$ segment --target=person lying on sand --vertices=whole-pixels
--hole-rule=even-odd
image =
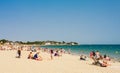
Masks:
[[[41,52],[37,52],[34,56],[33,59],[40,61],[42,61],[42,57],[38,54]]]
[[[81,55],[80,58],[80,60],[85,60],[83,61],[87,60],[87,56]]]
[[[101,64],[102,67],[106,67],[111,65],[107,62],[111,60],[110,59],[108,56],[104,55],[104,57],[102,61],[103,61]]]

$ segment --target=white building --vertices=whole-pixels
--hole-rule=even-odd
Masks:
[[[45,45],[51,45],[51,43],[50,42],[46,42]]]

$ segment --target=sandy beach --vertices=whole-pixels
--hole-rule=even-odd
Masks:
[[[120,0],[0,0],[0,73],[120,73]]]
[[[72,55],[66,54],[65,54],[61,57],[57,57],[52,60],[49,59],[49,54],[44,52],[40,52],[40,54],[43,58],[43,61],[38,61],[30,59],[27,59],[27,57],[29,53],[28,51],[22,51],[22,55],[21,58],[15,58],[16,54],[16,51],[0,51],[0,67],[1,65],[0,70],[1,68],[0,73],[120,73],[120,63],[118,62],[114,62],[116,63],[111,62],[111,66],[105,67],[101,67],[93,65],[92,64],[92,60],[89,59],[88,61],[81,61],[79,60],[79,56]]]

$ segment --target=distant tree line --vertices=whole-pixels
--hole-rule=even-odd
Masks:
[[[2,39],[1,41],[0,39],[0,43],[3,44],[8,42],[11,43],[9,42],[21,44],[31,45],[35,44],[36,45],[45,45],[46,43],[50,43],[50,45],[78,45],[78,43],[76,42],[69,42],[61,41],[63,42],[53,41],[31,41],[33,42],[29,41],[25,42],[21,41],[15,41],[15,42],[4,39]]]

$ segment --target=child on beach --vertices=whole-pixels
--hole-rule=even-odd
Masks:
[[[28,59],[33,59],[33,55],[31,51],[29,55],[28,54]]]

